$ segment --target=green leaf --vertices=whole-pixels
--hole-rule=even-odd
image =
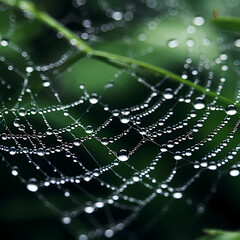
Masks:
[[[210,229],[206,229],[205,232],[207,234],[197,239],[198,240],[239,240],[240,238],[240,231],[235,232],[229,231],[218,230]]]
[[[240,18],[236,17],[218,17],[218,16],[212,19],[212,23],[217,27],[222,29],[226,29],[227,30],[240,32]]]

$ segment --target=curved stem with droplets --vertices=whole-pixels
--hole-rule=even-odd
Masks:
[[[190,81],[182,78],[178,75],[165,69],[159,67],[146,62],[131,58],[103,51],[99,51],[92,48],[89,45],[70,30],[57,21],[47,13],[36,8],[36,6],[31,2],[23,0],[0,0],[0,1],[5,3],[11,6],[17,7],[23,11],[27,11],[37,19],[49,27],[62,34],[64,38],[65,38],[73,45],[77,48],[83,53],[87,55],[98,58],[102,59],[122,65],[126,64],[129,66],[134,65],[138,67],[161,75],[166,76],[171,80],[181,83],[185,85],[193,88],[198,91],[211,97],[216,98],[226,104],[234,104],[234,101],[230,99],[220,95],[212,91],[207,91],[204,87],[197,85]]]

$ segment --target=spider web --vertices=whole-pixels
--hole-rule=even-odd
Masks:
[[[186,37],[184,41],[175,38],[165,42],[168,51],[175,51],[183,44],[187,50],[179,72],[184,79],[189,79],[208,90],[224,95],[232,91],[235,104],[228,106],[215,99],[209,97],[181,84],[170,82],[168,78],[138,71],[136,67],[125,69],[110,68],[113,74],[102,82],[101,76],[93,75],[94,83],[103,86],[92,92],[87,80],[85,83],[71,81],[71,75],[76,69],[69,67],[66,73],[61,74],[61,68],[77,54],[76,50],[71,46],[60,55],[59,59],[48,64],[35,64],[29,53],[14,43],[14,35],[17,31],[17,18],[14,12],[3,4],[0,11],[9,18],[8,30],[1,36],[1,53],[0,60],[1,74],[0,83],[1,109],[0,113],[1,125],[0,152],[2,160],[10,169],[12,175],[16,177],[48,207],[79,240],[93,239],[103,236],[110,238],[127,228],[137,219],[143,210],[154,201],[158,201],[157,215],[140,232],[147,231],[160,215],[165,215],[175,201],[181,201],[185,204],[194,207],[197,214],[203,214],[206,205],[216,191],[218,181],[227,173],[234,177],[239,175],[239,165],[237,158],[240,145],[235,137],[238,133],[239,121],[236,105],[240,100],[239,77],[239,61],[230,58],[240,47],[239,39],[233,39],[224,35],[211,40],[204,35],[205,19],[200,16],[187,18],[188,22],[184,24]],[[126,35],[123,40],[128,49],[128,55],[136,57],[148,57],[156,52],[156,46],[146,43],[149,31],[155,33],[162,21],[155,18],[161,11],[162,19],[183,14],[184,2],[170,1],[164,4],[156,1],[140,1],[138,8],[131,0],[126,8],[119,6],[115,9],[108,1],[98,1],[98,8],[111,20],[100,22],[93,18],[86,1],[77,0],[72,2],[73,8],[61,21],[66,25],[74,28],[72,24],[83,27],[77,34],[92,44],[108,41],[108,32],[121,31],[128,31],[129,22],[133,24],[149,11],[153,18],[146,20],[147,32],[139,34],[137,40]],[[193,194],[202,178],[206,179],[208,175],[214,175],[214,181],[207,186],[202,196],[198,198]],[[208,52],[208,46],[217,46],[218,55],[213,57]],[[145,44],[146,48],[135,52],[134,45],[139,42]],[[25,13],[28,23],[34,25],[36,21]],[[87,60],[92,62],[92,71],[96,63],[90,56]],[[199,42],[194,37],[199,31],[201,35]],[[61,34],[57,33],[58,41],[63,41]],[[84,74],[78,78],[88,78]],[[102,65],[107,69],[111,67]]]

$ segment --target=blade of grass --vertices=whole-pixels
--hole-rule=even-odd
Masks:
[[[95,57],[99,59],[99,58],[121,65],[129,64],[128,68],[132,65],[139,67],[164,76],[168,76],[168,78],[179,83],[183,83],[185,85],[193,88],[201,93],[203,93],[211,97],[216,98],[223,102],[227,104],[234,104],[234,101],[223,96],[219,95],[212,91],[208,91],[203,87],[195,84],[189,80],[183,79],[178,75],[169,71],[154,65],[138,60],[119,55],[114,54],[107,52],[99,51],[92,49],[89,45],[70,30],[58,22],[53,18],[45,12],[38,9],[36,7],[32,2],[23,0],[0,0],[0,1],[5,3],[11,6],[19,7],[22,11],[27,11],[37,19],[42,22],[49,27],[62,34],[68,41],[82,52],[89,56]]]

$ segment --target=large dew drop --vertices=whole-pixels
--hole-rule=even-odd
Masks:
[[[228,105],[226,109],[226,113],[229,115],[235,115],[237,112],[237,110],[235,106],[233,105]]]
[[[177,199],[181,199],[183,196],[184,195],[180,192],[177,192],[173,193],[173,198]]]
[[[166,88],[163,94],[163,97],[166,99],[172,99],[174,95],[173,96],[173,92],[171,88]]]
[[[27,185],[27,189],[32,192],[37,192],[38,190],[37,180],[35,178],[31,178],[33,179],[30,179]]]
[[[94,93],[90,96],[89,101],[91,104],[97,104],[98,102],[98,95],[95,93]]]
[[[172,39],[168,41],[168,47],[171,48],[176,48],[179,44],[178,40],[174,39]]]
[[[121,161],[127,161],[128,160],[130,156],[128,151],[124,149],[121,149],[117,154],[117,159]]]
[[[195,109],[200,110],[204,108],[205,107],[205,103],[203,99],[199,97],[197,98],[196,98],[193,104],[193,105]]]
[[[238,176],[240,174],[239,170],[235,169],[230,170],[230,173],[229,174],[234,177]]]

